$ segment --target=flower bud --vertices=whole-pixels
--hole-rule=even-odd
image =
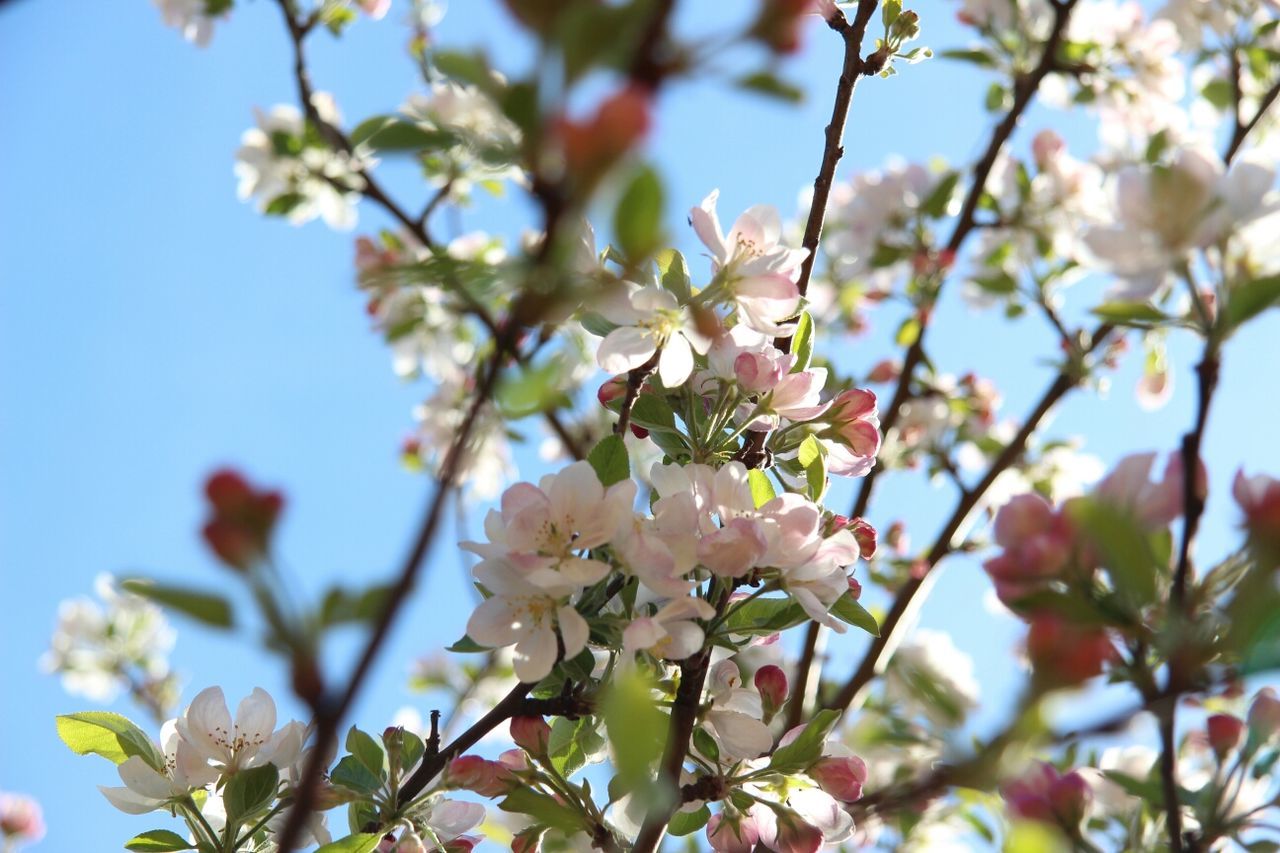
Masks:
[[[544,757],[547,753],[551,731],[550,727],[541,716],[521,716],[512,718],[510,725],[510,732],[512,739],[519,747],[535,757]]]
[[[744,351],[737,356],[734,362],[734,372],[736,380],[743,389],[750,393],[761,393],[769,391],[777,385],[783,376],[782,361],[770,357],[766,353],[753,351]]]
[[[1216,756],[1220,759],[1240,744],[1244,736],[1245,723],[1233,714],[1212,714],[1207,718],[1206,727],[1208,741]]]
[[[216,556],[225,564],[240,571],[246,571],[267,554],[271,534],[283,506],[283,496],[277,491],[258,491],[238,472],[228,469],[220,469],[209,477],[205,485],[205,494],[212,511],[211,516],[202,529],[203,538]]]
[[[824,792],[843,802],[853,802],[861,798],[863,786],[867,778],[867,769],[863,760],[854,756],[824,756],[808,769],[807,775],[815,781]]]
[[[1248,713],[1248,721],[1250,729],[1254,736],[1262,741],[1266,741],[1273,737],[1280,728],[1280,700],[1273,689],[1265,686],[1255,697]]]
[[[642,87],[632,85],[614,93],[602,102],[594,116],[584,121],[561,120],[555,127],[563,145],[567,172],[586,186],[592,185],[647,133],[650,123],[651,97],[648,91]]]
[[[877,530],[862,517],[851,519],[848,526],[858,544],[861,558],[867,560],[875,555],[877,548]]]
[[[609,405],[616,400],[621,400],[625,398],[627,387],[627,376],[615,376],[601,384],[597,391],[597,399],[599,403],[607,408],[613,408]]]
[[[1058,778],[1051,786],[1048,793],[1049,802],[1057,818],[1065,827],[1072,828],[1078,826],[1084,818],[1092,792],[1087,780],[1077,771],[1073,771]]]
[[[1027,653],[1038,675],[1054,686],[1069,686],[1079,684],[1103,672],[1106,663],[1114,658],[1114,648],[1106,632],[1069,623],[1055,614],[1039,613],[1033,616],[1027,640]]]
[[[770,849],[787,853],[817,853],[821,848],[825,840],[822,830],[792,813],[779,813],[776,819],[776,836],[773,844],[769,845]]]
[[[901,365],[896,359],[884,359],[873,366],[866,378],[867,382],[875,384],[891,382],[897,380],[901,372]]]
[[[473,755],[466,755],[455,759],[449,764],[445,772],[444,783],[447,787],[458,788],[471,791],[485,797],[493,798],[501,796],[518,787],[519,782],[509,769],[502,764]]]
[[[759,840],[759,831],[753,817],[726,808],[725,810],[712,816],[706,825],[706,836],[711,848],[719,853],[751,853]]]
[[[1240,470],[1234,479],[1232,490],[1233,496],[1245,516],[1243,526],[1247,530],[1250,541],[1258,550],[1272,559],[1280,558],[1280,481],[1265,475],[1247,476]]]
[[[800,32],[804,17],[814,11],[818,4],[811,0],[764,0],[757,21],[751,26],[750,35],[776,53],[792,53],[798,50],[801,44]]]
[[[787,699],[788,687],[788,680],[784,671],[778,666],[770,664],[761,667],[755,671],[753,682],[761,698],[765,717],[764,722],[768,722]]]
[[[910,538],[906,531],[905,525],[901,520],[892,522],[886,532],[885,539],[886,544],[898,555],[904,555],[910,548]]]
[[[34,799],[21,795],[0,793],[0,832],[4,837],[20,841],[38,841],[44,837],[46,830],[40,806]]]

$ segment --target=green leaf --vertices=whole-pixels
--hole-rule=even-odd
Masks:
[[[589,764],[597,763],[607,755],[607,741],[600,732],[601,728],[596,718],[588,716],[573,720],[558,716],[552,723],[548,746],[548,754],[554,768],[567,779]]]
[[[798,461],[805,472],[807,484],[807,493],[810,499],[820,504],[827,485],[826,455],[821,443],[812,435],[805,438],[798,449]]]
[[[795,356],[795,362],[789,372],[794,373],[806,370],[811,362],[814,345],[814,324],[811,316],[807,311],[800,314],[795,332],[792,339],[792,351]]]
[[[491,650],[490,648],[479,644],[468,636],[464,635],[463,637],[450,646],[446,647],[446,651],[457,653],[476,653],[487,652]]]
[[[381,834],[358,833],[322,846],[315,851],[315,853],[372,853],[378,846],[382,839]]]
[[[1264,311],[1280,303],[1280,275],[1266,278],[1257,279],[1230,289],[1226,305],[1224,321],[1228,330],[1233,330]]]
[[[237,822],[269,805],[275,798],[279,781],[279,772],[275,765],[269,763],[256,767],[237,771],[226,784],[223,790],[223,795],[228,821]]]
[[[977,49],[955,49],[938,51],[936,55],[943,58],[972,63],[980,67],[991,68],[996,66],[996,61],[990,54],[985,51]]]
[[[628,452],[622,436],[615,434],[610,434],[600,441],[588,454],[588,461],[596,473],[601,483],[606,487],[619,483],[630,478],[630,465]]]
[[[829,612],[844,622],[865,631],[874,637],[880,637],[879,627],[874,617],[852,596],[851,592],[846,592],[838,599]]]
[[[895,336],[895,343],[901,347],[905,347],[910,346],[915,343],[919,336],[920,332],[920,324],[918,318],[914,317],[910,317],[902,322]]]
[[[1081,499],[1072,504],[1070,510],[1071,518],[1098,548],[1118,594],[1139,608],[1154,601],[1156,596],[1158,567],[1148,537],[1128,514],[1096,499]]]
[[[529,787],[520,787],[508,794],[498,805],[500,810],[530,816],[538,823],[570,833],[582,828],[584,819],[568,806],[562,805],[550,796],[540,793]]]
[[[681,304],[686,304],[692,297],[692,284],[686,261],[683,255],[675,249],[665,249],[657,253],[656,260],[661,276],[661,285],[674,295]]]
[[[306,197],[298,193],[284,193],[271,199],[264,209],[265,215],[280,216],[286,216],[306,201]]]
[[[56,721],[57,734],[70,749],[78,755],[97,754],[119,765],[132,756],[140,756],[154,769],[159,770],[165,766],[165,758],[151,740],[141,729],[124,716],[109,712],[89,711],[57,716]]]
[[[1148,302],[1107,302],[1093,309],[1092,313],[1102,319],[1117,325],[1139,328],[1148,328],[1170,321],[1170,317]]]
[[[388,120],[365,137],[364,143],[382,153],[411,152],[446,149],[458,143],[459,139],[454,134],[438,130],[427,129],[415,123],[402,121],[393,118]]]
[[[378,585],[359,591],[353,591],[340,587],[333,587],[326,594],[320,610],[320,623],[326,626],[348,623],[371,622],[381,615],[391,587],[384,585]]]
[[[778,633],[806,621],[808,617],[802,607],[790,598],[780,597],[770,598],[761,596],[734,607],[722,623],[721,632],[728,635],[766,635]]]
[[[631,422],[651,432],[677,432],[673,411],[665,399],[657,394],[641,392],[637,397],[632,409]]]
[[[694,746],[699,754],[713,762],[717,762],[720,757],[720,752],[719,747],[715,740],[708,731],[702,728],[696,728],[692,734],[692,741]]]
[[[516,371],[505,374],[500,380],[495,397],[501,412],[507,420],[518,420],[553,409],[569,405],[570,401],[563,389],[566,385],[564,365],[560,359],[553,358],[534,365],[523,365]]]
[[[615,213],[614,230],[624,255],[631,263],[638,263],[655,251],[660,242],[663,201],[663,187],[656,173],[646,166],[638,168],[622,195]]]
[[[651,771],[663,752],[670,719],[653,700],[651,683],[637,670],[616,676],[601,705],[607,735],[611,746],[611,757],[619,779],[628,790],[647,785],[652,778]]]
[[[385,761],[386,757],[382,748],[372,736],[352,725],[345,742],[345,748],[353,756],[366,768],[381,779],[386,780]]]
[[[423,741],[417,734],[402,727],[397,727],[389,731],[384,731],[382,740],[389,756],[393,751],[398,752],[401,770],[407,771],[415,766],[425,753],[425,745]]]
[[[840,714],[837,710],[827,709],[816,714],[796,739],[789,744],[774,751],[768,766],[771,769],[786,774],[799,772],[805,770],[821,757],[823,746],[828,735],[838,721]]]
[[[169,830],[157,829],[139,834],[125,843],[125,849],[132,851],[144,851],[148,853],[168,853],[196,848],[181,836]]]
[[[224,597],[215,594],[169,585],[162,585],[146,579],[128,579],[121,582],[121,588],[214,627],[229,628],[233,626],[232,606]]]
[[[705,804],[693,812],[678,811],[674,814],[668,824],[667,831],[669,835],[680,837],[689,835],[703,828],[707,823],[711,815],[710,809]]]
[[[938,218],[946,215],[950,202],[960,179],[960,173],[952,171],[946,174],[941,180],[921,206],[921,211],[929,217]]]
[[[477,52],[469,53],[458,51],[436,51],[432,57],[433,63],[440,72],[460,82],[470,83],[487,92],[491,92],[495,84],[494,78],[490,71],[489,63],[482,53]]]
[[[772,500],[777,496],[774,487],[766,473],[758,469],[751,469],[748,473],[749,484],[754,503],[758,508]]]
[[[383,781],[380,774],[376,774],[370,770],[354,755],[343,756],[330,775],[332,783],[360,794],[371,794],[381,787]]]
[[[985,108],[990,112],[996,112],[1004,109],[1006,105],[1010,100],[1010,95],[1006,88],[999,82],[992,82],[988,89],[984,101]]]
[[[790,103],[801,103],[804,99],[804,92],[801,88],[766,71],[758,71],[738,78],[734,82],[737,87],[746,91],[771,97]]]

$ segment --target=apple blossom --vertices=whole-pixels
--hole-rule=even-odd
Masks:
[[[707,602],[699,598],[686,596],[672,600],[661,607],[652,617],[641,617],[632,621],[623,631],[623,650],[628,654],[643,650],[666,660],[683,660],[701,649],[705,638],[704,630],[697,624],[696,620],[708,620],[715,616],[715,609]]]
[[[778,666],[770,664],[757,669],[753,677],[753,684],[761,697],[766,723],[787,700],[788,690],[788,680],[785,672]]]
[[[1055,685],[1068,686],[1076,685],[1102,673],[1109,662],[1116,658],[1115,648],[1105,631],[1093,627],[1073,624],[1054,614],[1040,611],[1032,615],[1030,628],[1027,638],[1027,653],[1038,675]]]
[[[445,771],[444,784],[449,787],[465,789],[486,797],[495,797],[503,795],[518,786],[519,782],[510,769],[498,762],[487,760],[475,755],[464,755],[451,761]]]
[[[207,46],[213,35],[215,21],[226,16],[225,12],[215,15],[208,14],[208,0],[153,0],[153,4],[160,10],[165,25],[178,29],[184,39],[201,47]]]
[[[751,815],[726,808],[720,812],[713,814],[706,824],[706,837],[711,848],[719,853],[751,853],[759,840],[759,832]]]
[[[678,388],[694,370],[694,353],[705,354],[711,342],[698,331],[692,320],[673,294],[659,287],[651,286],[636,287],[600,306],[600,314],[619,326],[606,335],[597,352],[597,358],[601,368],[612,374],[622,374],[638,368],[657,356],[657,374],[666,388]]]
[[[275,703],[267,692],[258,687],[240,702],[233,722],[221,687],[210,687],[201,691],[175,723],[177,734],[200,756],[225,773],[233,773],[239,770],[274,762],[278,752],[292,743],[293,751],[302,747],[293,723],[278,730],[274,727],[277,719]]]
[[[1280,550],[1280,481],[1263,474],[1247,476],[1240,469],[1233,480],[1232,495],[1244,514],[1244,526],[1255,541],[1275,550]]]
[[[197,747],[180,736],[176,720],[169,720],[161,728],[161,749],[165,763],[163,768],[155,769],[140,755],[131,756],[118,766],[118,772],[126,787],[110,787],[100,786],[100,790],[115,807],[129,814],[141,814],[161,808],[173,801],[188,797],[192,790],[212,784],[219,776],[219,770],[209,764],[208,759]]]
[[[861,798],[863,787],[867,779],[867,769],[865,763],[855,756],[828,756],[821,759],[809,768],[806,772],[826,793],[843,802],[853,802]]]
[[[775,208],[765,205],[751,207],[737,218],[726,236],[723,231],[716,210],[719,194],[719,189],[712,191],[701,203],[690,210],[690,221],[698,237],[710,252],[714,270],[727,276],[748,278],[776,274],[793,277],[808,254],[805,249],[789,249],[782,243],[781,221]]]
[[[1086,807],[1091,797],[1091,791],[1087,781],[1077,772],[1062,774],[1050,764],[1040,763],[1022,777],[1007,783],[1001,792],[1011,810],[1022,818],[1042,822],[1056,824],[1070,830],[1075,828],[1084,817]]]
[[[522,716],[512,718],[510,725],[511,740],[518,746],[533,755],[538,756],[545,755],[551,732],[550,727],[542,717],[530,717]]]

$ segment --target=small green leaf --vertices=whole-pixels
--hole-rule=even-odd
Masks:
[[[630,262],[639,263],[657,249],[660,239],[663,202],[663,187],[656,173],[650,167],[640,167],[635,173],[623,193],[615,212],[614,229],[622,251]]]
[[[313,853],[372,853],[378,846],[382,839],[380,834],[360,833],[323,845]]]
[[[754,503],[758,508],[772,500],[777,496],[774,487],[766,473],[758,469],[751,469],[748,473],[749,484]]]
[[[466,53],[459,51],[438,51],[433,53],[432,59],[436,69],[455,80],[472,84],[485,91],[492,90],[495,82],[487,60],[482,53]]]
[[[685,258],[680,252],[674,249],[665,249],[657,253],[656,260],[661,276],[661,285],[674,295],[681,304],[686,304],[692,297],[692,283]]]
[[[1093,309],[1092,313],[1104,320],[1119,325],[1146,328],[1167,322],[1172,318],[1148,302],[1107,302]]]
[[[275,765],[269,763],[257,767],[240,770],[230,777],[223,790],[223,795],[228,821],[237,822],[269,805],[275,798],[279,781],[279,772]]]
[[[631,422],[651,432],[677,432],[673,411],[665,398],[655,394],[642,392],[637,396],[632,411]]]
[[[587,765],[599,762],[607,756],[607,742],[602,734],[598,719],[589,716],[573,720],[558,716],[552,723],[548,746],[548,754],[553,766],[564,778],[569,778]]]
[[[946,174],[922,204],[920,209],[925,215],[935,218],[939,218],[946,215],[953,195],[960,179],[960,173],[953,171]]]
[[[150,600],[211,626],[223,628],[233,627],[232,607],[224,597],[216,594],[169,585],[162,585],[146,579],[128,579],[121,582],[122,589]]]
[[[850,592],[846,592],[838,599],[829,612],[844,622],[865,631],[874,637],[880,637],[879,627],[874,617],[854,598]]]
[[[811,316],[807,311],[800,314],[792,341],[792,352],[795,356],[795,362],[792,366],[790,372],[795,373],[806,370],[810,364],[814,347],[814,324]]]
[[[1156,596],[1158,567],[1149,539],[1129,515],[1115,507],[1094,499],[1082,499],[1071,504],[1070,517],[1098,548],[1117,592],[1135,606],[1140,608],[1154,601]]]
[[[360,591],[353,591],[340,587],[333,587],[326,594],[320,610],[320,621],[323,626],[373,621],[381,615],[391,588],[382,584]]]
[[[827,485],[826,453],[820,442],[812,435],[805,438],[798,450],[798,460],[805,472],[807,484],[807,493],[810,499],[820,504]]]
[[[610,434],[600,441],[588,454],[588,461],[596,473],[601,483],[606,487],[619,483],[630,478],[630,465],[628,452],[624,440],[620,435]]]
[[[990,68],[996,65],[995,59],[986,51],[974,49],[939,50],[936,55],[943,58],[972,63],[980,67]]]
[[[386,776],[385,763],[385,755],[382,748],[372,736],[352,725],[345,742],[345,747],[350,754],[375,775],[385,780]]]
[[[125,849],[132,851],[145,851],[145,853],[168,853],[196,848],[181,836],[169,830],[157,829],[139,834],[125,843]]]
[[[548,795],[540,793],[529,787],[518,787],[505,797],[498,805],[499,809],[508,812],[528,815],[537,822],[571,834],[583,826],[583,818],[569,807],[561,804]]]
[[[522,365],[518,370],[503,375],[494,396],[501,412],[507,420],[517,420],[568,405],[570,401],[563,390],[566,384],[565,367],[562,360],[554,358],[531,365]]]
[[[56,721],[58,736],[78,755],[97,754],[118,765],[131,756],[141,756],[154,770],[164,768],[165,759],[148,736],[137,726],[125,717],[111,712],[89,711],[57,716]]]
[[[910,346],[915,343],[919,336],[920,332],[920,324],[918,318],[914,317],[910,317],[902,322],[895,336],[895,343],[901,347],[905,347]]]
[[[1280,303],[1280,275],[1266,278],[1257,279],[1230,289],[1227,301],[1224,320],[1228,330],[1233,330],[1269,308]]]
[[[703,828],[709,820],[711,815],[709,807],[705,804],[698,809],[691,812],[677,811],[672,817],[668,824],[667,831],[669,835],[680,837],[689,835]]]
[[[821,757],[825,740],[839,718],[840,712],[829,709],[821,711],[815,715],[796,739],[787,745],[774,751],[769,763],[769,768],[785,774],[800,772],[806,769]]]
[[[382,785],[382,777],[368,769],[359,759],[352,755],[343,757],[335,767],[330,776],[332,782],[336,785],[343,787],[360,794],[371,794],[379,789]]]
[[[696,728],[693,732],[692,736],[693,744],[701,755],[713,762],[717,762],[720,757],[720,752],[719,747],[715,740],[708,731],[702,728]]]
[[[746,91],[771,97],[790,103],[801,103],[804,99],[804,93],[803,89],[772,74],[765,71],[760,71],[737,78],[734,82],[737,87]]]
[[[479,644],[468,636],[464,635],[463,637],[450,646],[446,647],[446,651],[457,653],[478,653],[487,652],[491,650],[490,648]]]
[[[763,597],[750,600],[733,608],[722,624],[722,633],[729,635],[768,635],[778,633],[806,621],[808,617],[802,607],[792,599],[783,597],[771,598]]]

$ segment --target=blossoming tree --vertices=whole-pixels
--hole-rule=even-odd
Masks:
[[[404,457],[433,480],[433,495],[400,571],[368,589],[335,588],[312,604],[289,595],[272,543],[285,498],[230,469],[208,477],[205,543],[254,600],[308,719],[279,723],[274,699],[258,688],[231,709],[220,687],[204,687],[179,714],[166,609],[222,629],[232,625],[229,599],[205,588],[103,578],[97,601],[67,602],[46,664],[74,691],[99,701],[125,690],[154,718],[146,726],[98,709],[58,717],[58,733],[71,749],[115,764],[103,805],[144,817],[128,850],[414,852],[503,844],[517,851],[676,849],[812,851],[820,848],[1082,850],[1279,850],[1273,767],[1280,756],[1280,698],[1255,679],[1280,665],[1280,480],[1240,471],[1230,487],[1243,522],[1237,547],[1222,555],[1195,548],[1210,480],[1200,453],[1233,334],[1280,302],[1280,197],[1273,190],[1280,134],[1270,109],[1280,93],[1280,6],[1272,0],[1174,0],[1158,11],[1120,0],[964,0],[955,7],[972,41],[937,54],[917,44],[922,16],[898,0],[759,0],[743,27],[695,37],[677,27],[680,0],[504,0],[510,21],[536,47],[525,69],[435,43],[436,5],[414,0],[409,21],[420,88],[397,112],[349,123],[309,73],[307,47],[386,16],[390,0],[272,0],[289,40],[297,100],[259,114],[235,158],[240,193],[265,215],[352,229],[362,207],[379,208],[396,227],[356,238],[356,279],[399,373],[429,388]],[[815,181],[795,223],[760,205],[722,221],[714,188],[687,215],[707,260],[687,259],[664,241],[664,184],[643,158],[654,102],[736,50],[766,61],[730,84],[788,100],[800,93],[778,75],[779,58],[820,37],[841,42],[844,63],[831,71],[834,101]],[[970,63],[992,78],[985,106],[995,119],[974,163],[911,165],[837,178],[856,92],[924,61]],[[406,601],[431,585],[423,566],[450,500],[491,503],[478,541],[464,541],[481,598],[445,662],[419,675],[443,699],[428,722],[349,719]],[[1070,394],[1095,388],[1136,343],[1146,352],[1140,400],[1155,406],[1172,391],[1165,347],[1173,335],[1197,341],[1194,419],[1170,453],[1139,446],[1094,485],[1074,444],[1047,430],[1046,419]],[[955,553],[981,553],[998,602],[1024,621],[1028,675],[999,732],[973,740],[960,735],[979,699],[970,662],[944,634],[912,627],[941,563]],[[946,373],[930,354],[930,332],[942,292],[959,288],[977,309],[1044,316],[1055,356],[1043,395],[1022,419],[999,421],[1000,392],[989,378]],[[899,521],[877,533],[876,484],[888,472],[945,480],[955,504],[926,549],[913,549]],[[527,200],[533,219],[517,247],[481,231],[442,239],[439,220],[477,194],[504,191]],[[1074,155],[1053,129],[1038,132],[1020,157],[1020,121],[1035,100],[1097,118],[1100,146]],[[155,0],[166,22],[203,46],[233,14],[234,0]],[[1050,704],[1103,680],[1128,691],[1121,714],[1063,729]],[[898,308],[897,353],[835,358],[872,312]],[[0,831],[16,843],[43,833],[38,808],[9,796],[0,800]],[[350,672],[327,665],[320,649],[331,628],[356,624],[366,633]],[[519,482],[511,441],[545,429],[550,473]],[[1139,716],[1157,720],[1158,740],[1097,748]],[[829,666],[831,634],[848,634],[861,657],[848,673]],[[380,164],[395,157],[413,164],[420,187],[392,186]],[[832,478],[855,480],[854,506],[831,506]],[[887,607],[864,608],[863,587],[883,591]],[[606,242],[589,218],[612,214]],[[1100,298],[1075,282],[1106,281]]]

